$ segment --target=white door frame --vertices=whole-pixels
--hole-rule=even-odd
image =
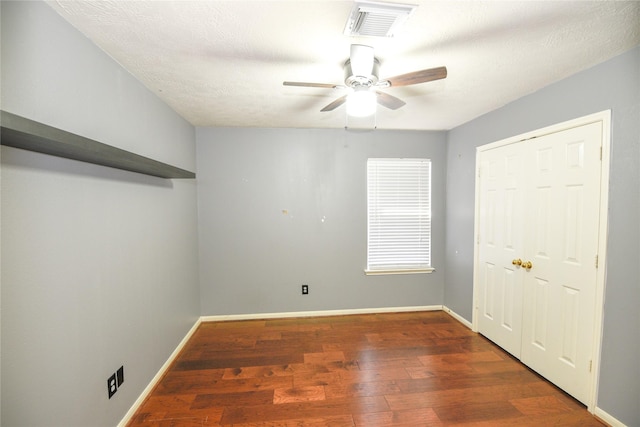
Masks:
[[[475,194],[474,235],[473,305],[472,316],[472,330],[478,333],[478,320],[479,302],[478,287],[480,270],[479,265],[479,211],[480,183],[479,177],[480,165],[480,154],[484,151],[573,128],[596,122],[602,122],[601,168],[599,218],[598,251],[598,266],[596,275],[595,318],[593,340],[592,368],[590,375],[590,387],[587,408],[593,414],[596,409],[598,384],[599,380],[602,337],[607,258],[608,212],[610,160],[611,110],[596,113],[529,132],[484,145],[476,148],[476,171]]]

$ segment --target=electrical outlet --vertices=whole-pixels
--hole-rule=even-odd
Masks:
[[[107,381],[108,394],[108,398],[111,399],[112,397],[117,391],[124,381],[124,368],[122,365],[118,370],[109,377]]]
[[[108,390],[108,394],[109,400],[116,393],[117,389],[117,380],[115,372],[114,374],[113,374],[109,377],[107,381]]]
[[[124,381],[124,369],[122,365],[117,371],[116,373],[117,383],[117,387],[120,387]]]
[[[309,292],[309,286],[305,284],[303,284],[302,287],[302,293],[303,295],[307,295]]]

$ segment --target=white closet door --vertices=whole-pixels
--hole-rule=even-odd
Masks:
[[[583,403],[587,403],[589,396],[590,372],[595,333],[594,328],[597,277],[596,256],[598,251],[602,122],[598,122],[479,152],[480,172],[479,182],[478,261],[476,280],[478,288],[478,331]]]
[[[524,260],[532,262],[532,269],[522,271],[524,277],[523,334],[521,359],[526,364],[584,403],[588,400],[589,371],[593,345],[595,309],[596,261],[598,246],[601,127],[601,123],[594,123],[532,140],[527,143],[529,155],[527,185],[524,201],[526,215]]]
[[[480,332],[515,356],[520,358],[521,342],[523,289],[522,284],[523,276],[519,274],[518,267],[513,261],[524,256],[522,239],[523,231],[522,187],[524,156],[521,149],[514,144],[482,153],[480,172],[480,202],[479,243],[480,247],[479,268],[479,288],[480,308],[478,322]]]

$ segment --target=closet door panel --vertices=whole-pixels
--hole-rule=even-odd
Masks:
[[[535,370],[581,401],[586,402],[588,398],[589,372],[594,327],[596,271],[595,260],[598,245],[600,161],[601,123],[594,123],[527,141],[527,149],[534,160],[527,172],[525,204],[526,226],[524,259],[532,263],[532,269],[522,269],[524,298],[521,360]]]
[[[514,263],[522,252],[523,217],[521,184],[522,180],[523,157],[515,147],[503,147],[483,153],[480,176],[481,196],[479,230],[480,228],[479,244],[482,248],[479,259],[480,277],[479,284],[481,301],[480,305],[479,328],[481,333],[515,356],[520,358],[522,319],[522,275],[518,274],[518,265]]]

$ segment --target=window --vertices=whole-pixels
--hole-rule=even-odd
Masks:
[[[431,222],[431,161],[427,159],[407,159],[381,158],[367,160],[368,233],[367,274],[415,273],[432,271],[430,254]]]

